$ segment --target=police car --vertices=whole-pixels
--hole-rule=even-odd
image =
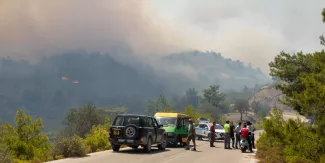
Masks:
[[[203,140],[203,138],[207,138],[210,139],[210,126],[213,125],[212,123],[208,122],[200,122],[195,128],[195,130],[196,136],[198,140]],[[223,140],[224,138],[225,132],[223,126],[219,125],[221,124],[216,124],[215,127],[216,136],[216,140]]]

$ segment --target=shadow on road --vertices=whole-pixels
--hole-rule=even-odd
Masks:
[[[216,140],[215,143],[224,143],[224,141],[222,140]],[[202,140],[196,140],[198,141],[202,141],[209,142],[209,140],[208,139],[204,139]]]
[[[157,154],[170,151],[169,149],[162,150],[156,149],[151,149],[153,150],[149,153],[145,153],[142,148],[138,148],[140,149],[128,149],[120,150],[119,152],[115,152],[115,153],[126,154],[131,154],[142,155],[146,155]]]

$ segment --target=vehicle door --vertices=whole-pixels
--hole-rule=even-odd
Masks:
[[[206,137],[208,136],[209,132],[209,128],[207,124],[202,124],[202,129],[203,127],[202,132],[203,130],[203,136]]]
[[[181,134],[187,134],[189,129],[188,130],[189,122],[189,118],[182,118],[182,129]],[[193,124],[194,126],[194,130],[196,130],[197,125]]]
[[[147,136],[151,135],[153,141],[155,141],[156,137],[156,135],[155,131],[152,121],[153,120],[149,117],[144,117],[142,118],[143,122],[143,128],[145,129],[146,133],[145,137],[146,136],[149,137]]]
[[[196,132],[197,130],[197,135],[203,136],[203,125],[201,124],[200,123],[197,127]]]
[[[157,129],[154,125],[152,118],[148,117],[147,116],[148,125],[149,127],[152,132],[152,138],[153,142],[151,143],[155,143],[157,139]]]
[[[156,139],[153,141],[157,142],[161,142],[161,140],[163,136],[164,132],[163,128],[161,128],[155,118],[152,118],[154,128],[155,128]]]

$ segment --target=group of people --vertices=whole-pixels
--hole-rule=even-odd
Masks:
[[[240,121],[236,127],[235,127],[232,121],[227,120],[225,125],[224,126],[225,133],[224,142],[224,149],[231,149],[230,146],[230,141],[232,141],[232,148],[234,148],[238,149],[238,146],[240,146],[240,141],[241,139],[245,139],[248,141],[249,149],[250,152],[253,152],[253,147],[255,150],[255,142],[254,133],[255,129],[253,127],[251,122],[249,121],[243,123],[243,125]],[[193,142],[193,146],[192,151],[196,151],[195,134],[195,128],[192,119],[190,119],[189,122],[188,134],[187,143],[188,144],[185,149],[188,150],[190,149],[189,146],[191,140]],[[213,125],[210,126],[210,147],[215,147],[214,145],[216,133],[215,130],[216,122],[213,122]]]
[[[248,141],[249,149],[250,152],[253,152],[253,147],[255,150],[255,144],[254,129],[251,122],[249,121],[243,123],[239,122],[237,126],[235,127],[232,121],[226,121],[226,123],[224,126],[225,131],[224,146],[225,149],[231,149],[230,146],[230,141],[232,141],[232,148],[234,148],[238,149],[238,145],[240,144],[240,140],[242,139],[246,139]]]

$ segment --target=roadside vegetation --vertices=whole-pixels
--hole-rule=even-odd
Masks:
[[[325,51],[323,51],[305,54],[301,52],[294,54],[290,54],[283,52],[276,56],[273,62],[269,64],[271,70],[270,75],[277,80],[276,88],[281,91],[286,97],[282,102],[311,119],[311,123],[307,124],[299,119],[294,120],[290,119],[286,121],[283,118],[283,114],[278,108],[274,108],[269,119],[264,119],[262,124],[264,131],[257,143],[257,156],[262,160],[259,162],[272,163],[303,163],[325,163],[325,109],[325,99],[325,78]],[[323,36],[320,36],[321,44],[325,46],[325,40]],[[324,8],[322,13],[323,21],[325,24],[325,10]]]

